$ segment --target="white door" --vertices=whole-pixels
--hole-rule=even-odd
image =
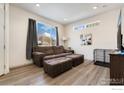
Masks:
[[[4,53],[5,55],[4,51],[5,53],[4,48],[4,35],[5,37],[4,32],[4,4],[0,4],[0,74],[1,76],[4,72]]]

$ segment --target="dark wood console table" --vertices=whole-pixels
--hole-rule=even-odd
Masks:
[[[111,54],[110,55],[110,85],[124,85],[124,54],[118,53],[113,54],[115,53]]]

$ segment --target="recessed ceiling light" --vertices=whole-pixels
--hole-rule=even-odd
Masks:
[[[39,5],[41,4],[36,4],[37,7],[41,6]]]
[[[93,9],[97,9],[99,7],[95,6],[94,5]]]
[[[65,18],[64,17],[64,21],[67,21],[69,19]]]

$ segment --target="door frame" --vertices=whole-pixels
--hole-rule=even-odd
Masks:
[[[4,35],[5,39],[4,37],[4,41],[5,49],[4,47],[5,51],[4,49],[5,53],[5,57],[4,55],[5,62],[4,60],[4,74],[10,73],[9,72],[9,4],[5,3],[4,6],[5,15],[4,19],[5,17],[4,21],[4,25],[5,25],[4,29],[5,33]]]
[[[0,62],[1,60],[0,66],[1,70],[0,68],[0,75],[3,75],[4,73],[5,68],[4,70],[5,60],[5,51],[4,47],[5,43],[5,31],[4,27],[5,23],[5,11],[4,7],[5,9],[4,5],[5,6],[2,2],[0,5],[1,10],[0,8],[1,13],[1,17],[0,20],[1,18],[1,23],[0,28],[1,26],[0,30],[1,28],[1,34],[0,32],[1,36],[1,41],[0,39],[1,43],[1,48],[0,46],[1,50],[0,48],[1,53],[0,57],[1,56]]]

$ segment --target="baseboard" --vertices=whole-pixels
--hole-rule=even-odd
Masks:
[[[94,62],[94,60],[90,59],[84,59],[84,61],[89,61]]]
[[[19,65],[21,66],[11,67],[10,70],[11,70],[23,67],[28,66],[34,64],[32,63],[27,63],[29,64]]]
[[[97,61],[93,63],[96,65],[103,66],[104,67],[108,67],[109,68],[110,67],[110,63],[103,62]]]

